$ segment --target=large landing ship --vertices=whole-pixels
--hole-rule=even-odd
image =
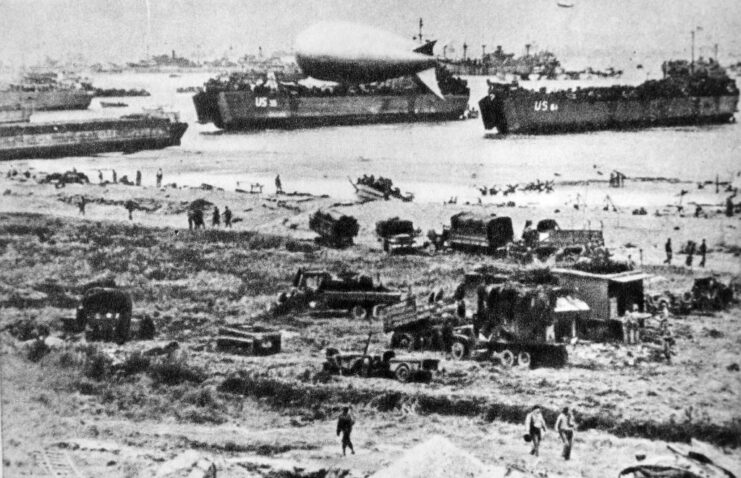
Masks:
[[[298,36],[296,44],[296,59],[304,74],[312,78],[335,83],[321,85],[285,79],[275,74],[257,76],[245,74],[234,74],[227,78],[210,80],[193,99],[200,123],[213,123],[221,129],[295,128],[343,124],[436,121],[458,119],[467,110],[469,91],[466,82],[454,77],[440,66],[432,56],[433,42],[420,46],[392,34],[364,26],[344,23],[326,23],[310,28]]]
[[[489,83],[489,95],[479,101],[482,120],[487,131],[495,127],[500,134],[515,133],[535,134],[590,130],[621,129],[671,125],[687,125],[709,123],[726,123],[732,120],[737,109],[739,90],[734,80],[728,77],[724,70],[714,61],[701,62],[671,61],[663,64],[664,79],[658,80],[649,80],[637,86],[616,86],[572,89],[547,92],[543,89],[535,91],[522,88],[515,84]]]

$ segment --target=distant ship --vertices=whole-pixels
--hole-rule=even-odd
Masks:
[[[283,81],[279,75],[275,81],[257,81],[242,74],[233,74],[227,79],[213,79],[206,83],[204,89],[193,97],[199,123],[213,123],[221,129],[299,128],[348,124],[458,120],[467,109],[469,94],[467,83],[440,68],[438,72],[438,83],[444,98],[440,98],[422,87],[409,77],[405,77],[372,84],[348,85],[342,84],[329,88],[307,87],[293,81]]]
[[[631,128],[671,125],[685,125],[707,123],[726,123],[732,120],[737,109],[739,91],[736,84],[714,60],[690,63],[686,61],[670,61],[663,64],[664,79],[658,80],[649,80],[637,86],[617,86],[572,89],[546,92],[545,88],[535,91],[522,88],[517,84],[489,83],[489,94],[480,100],[479,105],[484,126],[488,130],[496,128],[499,133],[552,133],[587,130]]]
[[[36,123],[10,123],[0,125],[0,160],[93,155],[108,152],[121,152],[130,153],[142,150],[163,148],[180,144],[180,140],[187,129],[187,124],[180,122],[176,114],[157,111],[125,116],[115,119],[105,119]]]
[[[31,109],[18,104],[19,105],[0,105],[0,123],[26,122],[29,121],[32,113]]]
[[[21,82],[10,85],[0,90],[0,108],[20,104],[30,104],[34,111],[87,109],[91,102],[94,94],[90,85],[74,82],[61,81],[56,73],[32,73],[24,76]]]

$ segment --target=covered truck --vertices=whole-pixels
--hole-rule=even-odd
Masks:
[[[309,221],[309,226],[311,230],[319,234],[321,241],[334,247],[345,247],[353,244],[353,239],[357,236],[359,229],[358,221],[354,217],[345,215],[335,210],[330,209],[325,211],[319,210],[310,216]]]
[[[504,251],[504,247],[513,241],[514,233],[511,218],[507,217],[499,217],[493,214],[488,215],[466,212],[462,212],[452,216],[450,220],[450,227],[444,230],[443,236],[447,236],[447,241],[451,248],[492,254]]]
[[[412,250],[415,246],[415,238],[419,235],[420,231],[414,229],[413,221],[393,217],[376,223],[376,233],[383,246],[383,250],[389,253],[401,250]]]

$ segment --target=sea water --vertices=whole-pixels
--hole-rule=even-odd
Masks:
[[[553,179],[557,190],[568,189],[572,200],[604,200],[605,183],[614,169],[630,177],[674,178],[686,183],[655,182],[633,183],[633,187],[611,192],[611,199],[625,206],[644,205],[647,195],[658,188],[679,194],[682,188],[691,191],[698,203],[719,202],[711,187],[701,191],[692,183],[709,180],[738,181],[737,173],[741,168],[741,126],[737,123],[720,125],[653,128],[649,129],[532,136],[524,135],[498,136],[484,130],[480,119],[442,122],[325,127],[313,129],[221,132],[213,124],[198,125],[191,94],[176,94],[176,87],[201,86],[213,73],[182,73],[173,78],[167,73],[97,74],[90,79],[97,88],[144,88],[152,93],[150,97],[96,98],[87,111],[39,112],[32,117],[33,122],[100,117],[114,117],[160,106],[177,112],[189,126],[180,146],[131,154],[109,153],[94,157],[71,157],[54,160],[17,161],[4,165],[53,172],[76,168],[97,181],[98,169],[110,180],[112,169],[133,179],[138,168],[143,173],[145,185],[153,183],[156,170],[163,169],[165,182],[187,187],[208,184],[228,190],[249,189],[249,184],[260,183],[271,193],[275,176],[279,173],[285,190],[330,195],[344,201],[355,197],[351,181],[366,173],[391,178],[402,190],[414,193],[418,201],[445,201],[453,197],[460,202],[499,202],[504,200],[559,205],[564,196],[528,193],[507,196],[482,196],[478,188]],[[472,107],[487,93],[486,77],[468,77]],[[585,82],[561,81],[522,82],[522,86],[554,88],[584,86]],[[127,102],[127,108],[101,108],[100,100]],[[619,83],[638,83],[634,80],[608,80]],[[591,84],[609,84],[604,79]]]

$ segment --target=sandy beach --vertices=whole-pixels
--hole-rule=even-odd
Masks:
[[[551,476],[614,476],[639,453],[662,453],[667,443],[695,437],[727,450],[726,458],[738,461],[740,375],[736,366],[741,316],[738,307],[710,316],[691,315],[673,318],[677,355],[670,365],[657,360],[649,344],[627,348],[612,345],[580,344],[569,346],[569,365],[563,369],[505,370],[495,364],[449,360],[438,354],[444,372],[429,384],[400,384],[392,380],[321,376],[323,351],[328,345],[350,350],[362,347],[369,331],[373,331],[371,347],[381,351],[389,342],[378,324],[291,314],[266,321],[261,313],[288,284],[298,266],[379,273],[386,285],[411,289],[420,296],[441,286],[450,292],[465,272],[484,264],[506,268],[516,264],[484,256],[449,253],[388,256],[375,237],[375,222],[393,215],[412,219],[421,230],[440,229],[459,211],[483,211],[512,218],[517,237],[527,219],[555,218],[563,228],[599,228],[616,259],[631,259],[652,276],[646,281],[647,293],[688,291],[694,279],[711,274],[739,286],[740,216],[726,217],[722,206],[727,193],[715,193],[711,186],[687,196],[703,204],[703,217],[694,217],[694,206],[677,212],[678,192],[696,187],[693,183],[631,182],[618,191],[601,182],[589,185],[589,195],[576,210],[573,199],[585,186],[557,185],[553,195],[524,194],[487,204],[357,202],[328,197],[239,193],[232,190],[70,184],[60,188],[24,177],[7,178],[4,170],[0,182],[0,252],[0,304],[2,308],[4,457],[9,477],[33,473],[32,453],[38,443],[50,446],[61,442],[90,475],[139,476],[183,451],[195,449],[219,465],[219,476],[245,476],[245,462],[267,461],[271,470],[294,466],[345,469],[360,477],[381,468],[430,434],[441,434],[486,463]],[[11,332],[23,323],[44,324],[57,333],[60,317],[70,316],[70,299],[83,283],[106,275],[133,293],[135,315],[152,315],[158,332],[155,341],[133,341],[121,346],[99,343],[94,347],[105,363],[127,363],[132,355],[172,341],[179,343],[182,366],[196,371],[197,378],[168,385],[151,372],[115,372],[103,367],[100,377],[90,373],[84,342],[62,343],[37,363],[25,360],[23,340]],[[559,407],[571,403],[584,426],[577,436],[574,462],[562,462],[556,437],[551,435],[539,460],[530,459],[521,437],[521,412],[536,402],[546,407],[548,420]],[[241,357],[214,351],[212,339],[219,325],[260,323],[283,331],[283,353],[269,357]],[[313,211],[332,207],[357,218],[361,229],[353,247],[338,250],[317,246],[307,220]],[[185,208],[198,198],[235,212],[232,231],[214,233],[207,211],[207,231],[188,232]],[[334,417],[342,404],[352,404],[357,417],[356,455],[342,460],[333,435]],[[664,265],[663,243],[670,236],[677,252],[685,241],[706,239],[709,249],[706,268],[683,266],[685,255],[676,253],[673,266]],[[646,205],[647,215],[632,215],[632,208],[604,209],[603,195]],[[236,373],[245,383],[244,393],[236,394],[223,384]],[[130,200],[137,204],[130,221],[124,204]],[[87,203],[83,217],[77,205],[83,195]]]

